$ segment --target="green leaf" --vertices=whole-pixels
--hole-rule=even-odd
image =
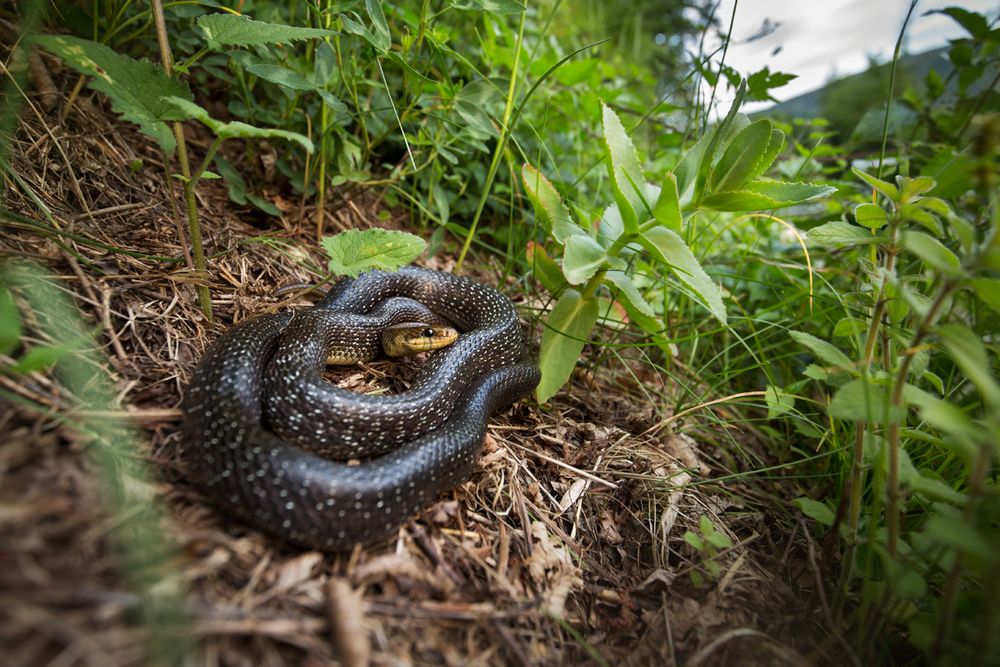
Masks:
[[[285,88],[301,91],[311,91],[316,88],[315,84],[294,70],[278,65],[263,63],[255,63],[245,66],[246,71],[265,80]]]
[[[992,278],[975,278],[968,281],[968,285],[979,299],[994,311],[1000,314],[1000,280]]]
[[[853,225],[845,221],[835,220],[809,230],[807,234],[808,241],[824,246],[850,246],[877,243],[880,238],[861,227]]]
[[[869,203],[865,203],[857,206],[854,211],[856,220],[858,224],[874,231],[879,229],[888,223],[888,213],[881,207],[875,204]]]
[[[652,308],[642,295],[629,276],[622,271],[608,271],[604,276],[619,289],[621,294],[627,302],[643,315],[652,318],[655,314]]]
[[[373,24],[373,30],[369,30],[364,24],[359,16],[355,12],[350,12],[339,15],[344,28],[344,31],[361,37],[371,44],[380,54],[387,54],[391,45],[391,40],[388,34],[387,26],[384,32],[381,27]],[[370,16],[372,8],[368,7]],[[370,0],[366,0],[366,5],[369,4]],[[381,13],[380,5],[377,12]],[[384,15],[382,15],[382,20],[384,23]]]
[[[18,346],[21,338],[21,327],[19,311],[9,290],[0,284],[0,354],[8,354]]]
[[[955,6],[942,9],[928,11],[927,14],[934,14],[938,13],[948,15],[963,27],[974,40],[981,40],[986,39],[990,32],[990,27],[989,23],[984,15]]]
[[[929,425],[948,436],[951,444],[959,446],[961,452],[970,463],[973,459],[976,451],[975,444],[983,439],[983,435],[980,430],[966,413],[957,406],[947,401],[938,399],[924,404],[918,407],[921,418]]]
[[[722,300],[720,288],[713,282],[684,242],[676,233],[663,227],[655,227],[641,234],[638,240],[654,257],[673,271],[679,280],[692,290],[713,315],[724,325],[727,320],[726,310]]]
[[[765,398],[768,409],[768,419],[775,419],[790,412],[794,409],[795,398],[793,395],[785,393],[780,387],[769,385],[765,392]]]
[[[547,231],[551,233],[558,243],[564,244],[569,237],[575,235],[586,235],[585,231],[574,222],[569,211],[565,206],[558,192],[547,178],[530,164],[525,163],[522,168],[522,180],[527,194],[539,221]]]
[[[994,550],[988,541],[971,525],[961,518],[953,518],[939,514],[929,518],[925,525],[925,533],[937,543],[947,545],[967,554],[972,555],[978,558],[990,560],[994,557]]]
[[[142,132],[156,141],[165,152],[172,153],[176,146],[174,134],[165,122],[184,118],[174,106],[163,101],[163,97],[177,97],[189,102],[194,100],[186,84],[169,76],[159,67],[149,62],[134,60],[99,43],[65,35],[35,36],[32,41],[43,49],[62,58],[65,63],[77,71],[91,77],[88,86],[106,95],[111,103],[112,109],[128,121],[137,124]]]
[[[549,256],[544,247],[533,241],[529,241],[526,251],[527,260],[532,269],[532,273],[550,294],[555,294],[567,284],[559,264]]]
[[[799,497],[792,501],[805,515],[825,526],[830,527],[833,525],[835,518],[834,512],[825,504],[807,497]]]
[[[828,407],[828,413],[831,417],[853,421],[864,421],[876,423],[883,423],[889,401],[888,395],[883,388],[863,379],[857,379],[843,386],[836,392]],[[894,413],[897,418],[901,415],[900,411],[888,413],[891,420]]]
[[[43,345],[34,347],[7,369],[10,374],[25,374],[44,370],[54,365],[62,358],[77,351],[78,345]]]
[[[831,343],[804,332],[796,331],[790,331],[789,334],[794,340],[808,349],[826,364],[840,370],[849,370],[853,368],[854,364],[852,360],[843,352]]]
[[[399,231],[372,228],[364,230],[350,230],[322,238],[322,245],[331,258],[328,267],[333,274],[357,277],[362,272],[374,269],[394,271],[408,264],[425,250],[426,244],[422,239],[412,234]]]
[[[516,0],[451,0],[451,6],[457,9],[466,10],[479,10],[499,15],[508,14],[518,14],[525,11],[525,4]]]
[[[568,380],[598,317],[598,301],[593,298],[583,298],[579,292],[573,289],[567,289],[559,299],[548,316],[541,343],[539,361],[542,377],[535,393],[540,404],[548,401]]]
[[[772,127],[769,119],[761,119],[752,123],[739,132],[730,142],[725,152],[711,172],[709,183],[711,191],[726,191],[737,190],[762,171],[757,170],[758,164],[763,162],[772,138]]]
[[[682,232],[683,221],[676,178],[673,173],[668,172],[665,178],[659,194],[653,208],[653,215],[657,222],[667,228],[678,233]]]
[[[372,23],[373,33],[377,42],[376,47],[383,52],[388,51],[391,46],[391,37],[390,32],[382,7],[381,0],[365,0],[366,11]]]
[[[577,285],[584,283],[603,267],[608,259],[605,249],[594,239],[586,235],[573,235],[566,240],[565,249],[563,257],[563,273],[570,284]]]
[[[1000,387],[992,376],[990,362],[986,349],[978,335],[966,326],[957,324],[939,325],[936,331],[945,347],[966,376],[978,389],[985,403],[993,409],[1000,409]]]
[[[937,237],[944,237],[944,229],[939,219],[934,214],[914,203],[904,203],[899,206],[899,216],[902,220],[916,222],[930,231]]]
[[[874,177],[866,173],[855,167],[852,167],[852,172],[859,178],[867,183],[873,188],[894,202],[898,202],[900,198],[899,190],[892,184]]]
[[[703,550],[705,548],[705,544],[701,537],[689,530],[684,532],[683,538],[690,546],[699,551]]]
[[[239,121],[225,123],[212,118],[205,109],[194,103],[177,97],[168,97],[163,100],[172,105],[187,118],[199,120],[213,131],[217,137],[224,139],[231,138],[277,138],[289,140],[299,144],[308,152],[313,152],[314,148],[313,143],[305,136],[295,132],[271,128],[258,128]]]
[[[332,36],[339,34],[334,31],[322,29],[299,27],[255,21],[249,17],[223,13],[214,13],[201,15],[196,22],[211,50],[221,50],[227,46],[254,46],[270,44],[285,44],[300,40]]]
[[[919,231],[909,231],[903,234],[902,243],[905,248],[916,255],[929,266],[947,275],[954,276],[962,276],[963,272],[959,258],[950,250],[932,236]]]
[[[835,192],[836,188],[829,186],[800,183],[785,182],[768,179],[759,179],[745,185],[742,189],[725,192],[717,192],[705,197],[700,203],[702,207],[715,210],[735,212],[778,209],[800,204],[826,196]]]
[[[646,220],[649,216],[648,207],[640,193],[644,194],[645,180],[635,148],[614,111],[602,103],[602,121],[605,151],[608,161],[608,169],[614,195],[618,208],[623,220],[625,233],[631,235],[637,233],[640,220]]]

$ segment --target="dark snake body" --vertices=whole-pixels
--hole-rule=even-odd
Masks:
[[[296,543],[327,550],[342,550],[387,536],[409,515],[471,473],[490,415],[528,394],[539,382],[538,368],[524,361],[524,346],[513,305],[495,290],[446,274],[412,268],[393,274],[374,272],[334,289],[320,304],[340,313],[347,322],[391,296],[412,297],[467,330],[452,347],[435,354],[429,364],[435,373],[462,375],[461,389],[431,396],[458,395],[455,407],[430,406],[448,414],[440,427],[417,436],[415,432],[397,450],[354,466],[323,458],[297,447],[269,430],[262,415],[264,375],[277,373],[269,367],[282,339],[299,316],[281,312],[247,320],[230,329],[210,347],[196,371],[183,404],[184,416],[182,454],[194,482],[223,507],[262,530]],[[397,397],[370,397],[351,394],[358,399],[353,418],[337,418],[351,427],[352,442],[360,442],[367,432],[379,443],[378,430],[366,431],[364,416],[372,409],[388,420],[396,413],[382,405],[406,403]],[[470,354],[489,359],[469,362]],[[285,335],[285,346],[296,344]]]

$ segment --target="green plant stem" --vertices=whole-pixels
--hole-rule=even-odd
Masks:
[[[906,28],[913,12],[917,4],[918,0],[911,0],[910,6],[906,15],[898,36],[894,51],[890,72],[889,87],[886,103],[886,108],[883,120],[882,138],[878,165],[876,171],[876,178],[881,178],[882,170],[887,143],[889,118],[891,109],[896,72]]]
[[[899,536],[899,489],[898,485],[900,433],[901,419],[898,415],[898,410],[902,408],[904,390],[908,373],[915,354],[909,353],[904,355],[895,380],[891,401],[891,414],[888,433],[888,445],[889,462],[887,474],[886,503],[887,550],[891,558],[896,558]],[[909,346],[910,351],[915,351],[937,321],[941,308],[954,288],[954,283],[948,281],[943,284],[938,294],[919,325]]]
[[[581,292],[581,299],[586,300],[592,298],[602,282],[608,269],[599,269],[588,281]]]
[[[495,148],[486,179],[473,219],[464,241],[455,266],[456,274],[460,271],[466,255],[470,247],[494,181],[502,155],[512,131],[511,120],[515,105],[514,100],[518,79],[521,48],[523,41],[526,12],[522,12],[520,16],[518,35],[515,41],[512,69],[501,127],[500,138]]]
[[[201,229],[197,211],[197,204],[192,183],[190,168],[182,124],[176,120],[172,125],[177,145],[178,160],[185,183],[184,191],[187,207],[187,214],[193,252],[194,268],[201,280],[207,275],[205,258],[202,243]],[[168,38],[161,0],[150,0],[164,70],[168,76],[173,76],[173,60]],[[202,312],[209,322],[213,318],[210,293],[206,284],[199,282],[196,287]],[[185,243],[182,232],[182,225],[177,221],[181,244]]]

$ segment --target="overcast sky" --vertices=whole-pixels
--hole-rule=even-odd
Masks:
[[[725,61],[745,75],[767,66],[772,70],[797,74],[798,78],[783,87],[772,91],[773,96],[782,101],[823,86],[834,73],[843,76],[862,71],[867,67],[868,55],[876,55],[884,60],[890,58],[910,0],[739,0],[731,43]],[[955,6],[986,14],[989,20],[996,16],[998,0],[920,0],[907,28],[905,47],[909,53],[918,53],[946,44],[948,39],[963,36],[965,31],[949,17],[940,15],[923,16],[927,11]],[[717,12],[724,34],[729,25],[735,0],[722,0]],[[765,19],[778,26],[774,32],[760,39],[748,42],[748,38],[758,33]],[[747,111],[767,107],[770,103],[746,106]]]

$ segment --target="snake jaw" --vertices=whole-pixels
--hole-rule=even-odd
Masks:
[[[430,325],[422,323],[403,323],[387,327],[382,334],[382,346],[386,355],[394,357],[415,355],[421,352],[431,351],[447,347],[457,340],[459,333],[454,327],[439,325]]]

